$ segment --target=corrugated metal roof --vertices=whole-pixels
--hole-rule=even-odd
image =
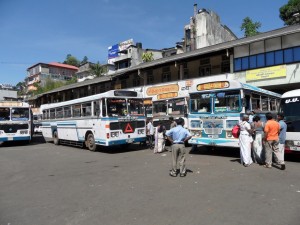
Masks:
[[[116,77],[129,72],[135,71],[141,69],[145,69],[160,65],[177,61],[183,60],[197,56],[215,52],[222,50],[226,50],[226,49],[259,41],[284,35],[300,32],[300,25],[294,25],[274,30],[256,35],[251,37],[243,38],[210,46],[188,52],[170,56],[165,58],[158,59],[153,61],[143,63],[133,67],[119,71],[110,75],[105,76],[86,81],[65,86],[58,88],[40,95],[38,97],[55,92],[67,90],[84,86],[92,84],[110,80],[112,77]]]

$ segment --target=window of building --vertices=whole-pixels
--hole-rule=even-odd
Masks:
[[[147,71],[146,72],[147,80],[147,84],[153,84],[154,83],[153,70],[149,70]]]
[[[300,47],[295,47],[293,50],[294,57],[294,61],[299,62],[300,60]]]
[[[242,70],[246,70],[249,69],[249,57],[243,57],[242,60]]]
[[[241,58],[236,58],[238,59],[234,59],[234,70],[237,71],[241,71],[242,67],[241,66]]]
[[[171,73],[169,72],[164,72],[162,75],[162,82],[166,82],[171,81]]]
[[[284,63],[289,63],[293,62],[293,49],[285,49],[284,52]]]
[[[211,67],[209,66],[202,66],[200,67],[199,68],[199,77],[207,76],[211,74]]]
[[[133,79],[133,87],[140,86],[141,84],[141,78],[137,75],[135,75]]]

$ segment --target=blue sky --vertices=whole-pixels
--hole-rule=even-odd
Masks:
[[[288,2],[287,0],[185,0],[83,0],[0,0],[0,83],[11,84],[16,84],[27,76],[27,68],[37,63],[63,62],[68,54],[71,54],[81,61],[85,55],[92,62],[107,63],[107,47],[132,38],[136,42],[142,42],[144,48],[159,49],[172,47],[183,38],[183,26],[189,23],[189,19],[193,14],[193,4],[198,3],[198,9],[205,8],[216,12],[220,17],[221,23],[228,26],[239,38],[243,37],[240,27],[244,18],[248,16],[255,22],[262,22],[259,32],[265,32],[283,27],[283,22],[279,17],[279,8]]]

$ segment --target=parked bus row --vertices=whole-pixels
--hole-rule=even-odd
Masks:
[[[46,140],[53,140],[55,144],[63,143],[86,147],[93,152],[97,145],[107,146],[118,145],[128,145],[132,143],[145,141],[146,135],[145,129],[146,123],[146,118],[152,118],[155,127],[161,122],[168,130],[170,126],[169,117],[176,119],[180,117],[184,118],[186,127],[193,136],[188,143],[195,145],[203,145],[215,147],[239,147],[238,140],[233,137],[231,131],[234,125],[238,123],[244,114],[250,111],[254,111],[263,118],[266,112],[283,112],[288,125],[286,151],[300,151],[299,127],[299,89],[282,95],[234,80],[231,74],[194,79],[149,86],[145,86],[129,90],[115,90],[69,101],[42,105],[41,110],[42,114],[41,129]],[[32,134],[32,114],[29,105],[4,106],[2,103],[0,110],[0,141],[20,140],[26,137],[30,142]],[[22,128],[26,127],[27,133],[22,129],[15,128],[18,126]],[[25,117],[24,109],[28,111]],[[22,115],[17,116],[17,112]]]

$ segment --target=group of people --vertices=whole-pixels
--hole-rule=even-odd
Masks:
[[[266,168],[272,168],[272,162],[277,163],[280,167],[281,170],[285,170],[284,153],[286,134],[287,125],[284,121],[284,115],[280,113],[277,116],[277,120],[273,117],[272,113],[266,113],[266,123],[262,122],[259,116],[252,113],[253,117],[251,123],[249,120],[249,115],[245,114],[242,120],[239,124],[240,128],[240,134],[239,138],[241,163],[246,167],[250,166],[254,162],[264,166]]]
[[[185,177],[187,172],[185,163],[186,159],[186,150],[185,143],[192,137],[188,130],[184,128],[184,119],[180,118],[175,122],[171,116],[169,119],[171,123],[170,126],[170,130],[166,131],[166,129],[164,125],[160,123],[156,128],[155,132],[153,127],[152,120],[148,120],[147,127],[146,125],[147,138],[149,142],[152,142],[154,137],[155,142],[154,153],[159,153],[164,151],[165,145],[165,140],[169,141],[171,145],[172,159],[172,168],[169,175],[176,178],[179,173],[181,177]],[[179,163],[179,171],[177,171],[177,166]]]

